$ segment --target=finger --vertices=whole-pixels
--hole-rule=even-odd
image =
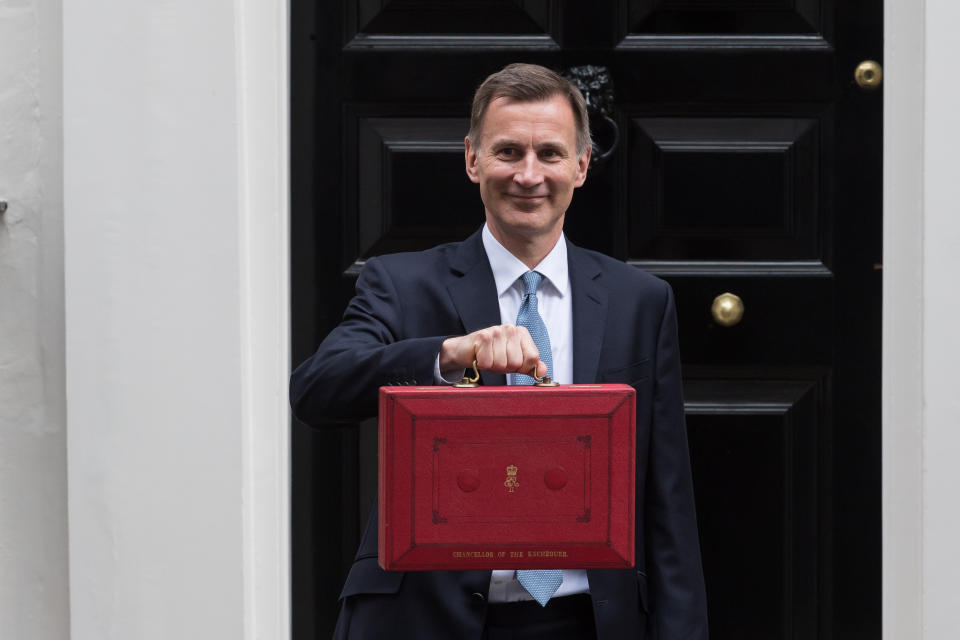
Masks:
[[[474,333],[474,358],[476,359],[478,369],[483,370],[490,370],[493,363],[493,351],[492,346],[493,340],[489,331],[482,330]]]
[[[535,367],[537,367],[540,361],[539,356],[539,352],[532,338],[526,328],[522,327],[518,327],[518,332],[520,336],[523,355],[523,362],[519,370],[525,373],[529,373]]]
[[[506,332],[507,336],[506,349],[506,371],[511,373],[514,372],[520,372],[524,363],[524,356],[521,335],[517,328],[512,326]]]
[[[508,328],[504,326],[502,327],[497,327],[495,333],[495,338],[493,344],[493,349],[494,361],[493,368],[497,373],[506,371],[507,361],[507,352],[506,348],[508,339]]]

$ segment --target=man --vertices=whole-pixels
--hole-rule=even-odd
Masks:
[[[574,190],[585,181],[591,150],[587,112],[581,93],[561,76],[536,65],[511,65],[488,78],[476,92],[465,147],[466,173],[479,186],[487,220],[484,228],[465,241],[420,252],[368,259],[342,322],[291,378],[291,401],[296,415],[309,424],[334,416],[369,417],[376,413],[378,388],[383,385],[450,383],[476,359],[484,384],[524,384],[533,368],[561,383],[623,382],[637,389],[636,569],[563,571],[562,580],[511,572],[385,572],[378,567],[376,513],[371,517],[343,591],[337,638],[618,638],[706,639],[706,610],[682,403],[674,305],[670,286],[644,272],[567,242],[561,230]],[[542,582],[550,582],[546,595],[540,592]]]

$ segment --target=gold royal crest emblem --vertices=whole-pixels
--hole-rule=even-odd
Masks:
[[[503,485],[508,488],[509,492],[512,494],[519,485],[517,474],[518,468],[512,464],[506,467],[507,477]]]

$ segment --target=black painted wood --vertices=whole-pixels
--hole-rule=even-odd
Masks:
[[[320,2],[292,1],[293,361],[304,360],[339,319],[363,261],[370,256],[462,239],[483,222],[478,190],[463,174],[462,145],[472,93],[486,75],[513,61],[535,62],[559,69],[582,64],[606,64],[613,80],[621,144],[608,163],[592,172],[567,213],[567,234],[578,244],[607,253],[666,278],[676,289],[689,427],[713,638],[880,638],[880,349],[882,92],[865,92],[852,83],[855,64],[882,54],[882,3],[877,0],[616,0],[572,4],[541,0],[369,0]],[[371,422],[312,430],[297,423],[293,433],[293,543],[294,637],[299,640],[331,634],[339,591],[376,490],[376,430]],[[741,295],[747,310],[742,323],[729,329],[715,324],[709,311],[713,297],[726,290]]]
[[[357,171],[347,177],[348,183],[356,183],[356,190],[350,188],[347,212],[348,228],[356,233],[355,245],[347,238],[347,251],[363,257],[421,248],[465,237],[483,223],[483,211],[477,186],[465,179],[463,163],[464,132],[469,126],[469,118],[356,116],[354,123],[348,115],[348,126],[357,126],[357,141],[347,149],[347,172]],[[464,215],[472,210],[474,215]]]
[[[731,117],[647,118],[633,120],[630,132],[630,172],[634,177],[629,186],[630,257],[706,259],[809,259],[819,255],[820,202],[818,185],[822,135],[819,119]]]
[[[629,34],[703,34],[733,36],[738,35],[754,35],[787,34],[791,35],[822,34],[824,25],[821,19],[821,3],[816,0],[679,0],[629,0],[627,4]]]

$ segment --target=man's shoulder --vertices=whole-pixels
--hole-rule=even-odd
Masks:
[[[607,286],[615,288],[628,287],[632,291],[664,292],[669,286],[664,280],[640,268],[596,251],[575,247],[575,251],[581,253],[581,260],[588,265],[594,265],[602,273]]]
[[[459,254],[464,242],[452,242],[435,246],[431,248],[419,251],[412,251],[384,254],[370,258],[365,263],[374,264],[378,263],[385,268],[390,270],[393,276],[393,270],[403,270],[428,269],[432,270],[449,268]]]

